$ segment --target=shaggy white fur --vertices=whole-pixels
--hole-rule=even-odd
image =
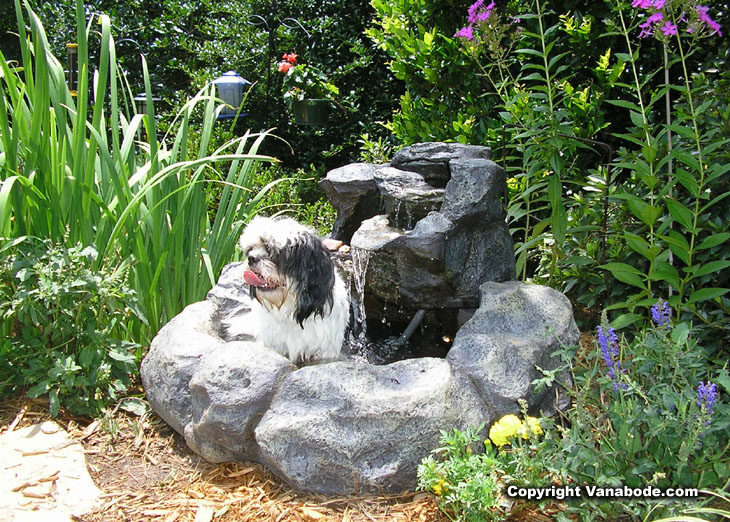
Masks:
[[[240,245],[246,257],[244,277],[255,300],[251,318],[256,324],[257,336],[261,342],[296,363],[339,358],[350,311],[348,289],[319,237],[310,229],[289,218],[277,219],[258,217],[252,220],[241,236]]]

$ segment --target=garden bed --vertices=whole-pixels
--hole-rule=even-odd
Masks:
[[[302,494],[285,486],[280,480],[257,464],[230,463],[214,465],[204,461],[190,451],[180,437],[153,413],[138,416],[117,411],[113,416],[101,421],[66,417],[56,419],[84,448],[91,477],[103,493],[97,509],[80,519],[85,522],[128,521],[176,522],[195,521],[245,522],[376,521],[439,522],[449,520],[438,509],[433,495],[420,492],[404,492],[398,495],[337,498]],[[0,433],[49,419],[48,406],[44,401],[19,398],[0,403]],[[510,520],[550,521],[557,510],[536,512],[521,504],[515,507]]]

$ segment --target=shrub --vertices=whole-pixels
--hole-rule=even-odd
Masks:
[[[145,321],[133,291],[125,285],[126,268],[97,270],[93,268],[99,254],[92,245],[67,247],[47,241],[27,240],[9,249],[9,257],[5,257],[0,268],[0,315],[3,320],[3,339],[0,343],[0,356],[4,362],[0,369],[0,395],[26,389],[29,397],[49,397],[51,415],[56,416],[63,405],[74,415],[97,415],[108,404],[124,394],[138,372],[138,364],[141,353],[139,345],[129,341],[128,324],[134,320]]]
[[[258,173],[252,187],[256,191],[273,184],[260,203],[260,212],[268,215],[285,214],[317,230],[322,236],[330,233],[337,213],[324,196],[323,190],[318,186],[317,182],[322,176],[322,171],[312,166],[307,170],[303,169],[292,170],[279,166],[271,166]]]
[[[441,433],[441,447],[433,451],[432,455],[424,459],[418,469],[419,487],[436,495],[440,508],[452,520],[463,522],[476,522],[488,520],[504,520],[506,516],[505,509],[509,504],[503,493],[504,481],[520,486],[528,485],[534,487],[548,484],[549,480],[545,466],[533,456],[545,443],[539,440],[544,431],[539,421],[526,415],[526,404],[523,404],[523,422],[516,415],[507,415],[494,424],[490,430],[488,439],[482,443],[480,435],[483,431],[483,427]]]
[[[70,247],[79,244],[94,247],[99,254],[93,263],[93,269],[114,268],[128,262],[128,285],[134,289],[149,324],[134,320],[128,329],[136,342],[145,345],[161,326],[190,303],[203,298],[226,263],[234,257],[237,238],[245,221],[254,213],[262,195],[247,188],[260,163],[274,160],[257,153],[267,133],[246,133],[211,150],[211,138],[216,128],[215,112],[222,109],[208,86],[186,102],[164,135],[158,133],[149,74],[142,60],[148,106],[147,113],[131,115],[126,110],[130,100],[117,62],[109,17],[95,14],[100,26],[101,43],[93,90],[90,85],[89,41],[95,33],[88,31],[83,3],[76,1],[77,38],[79,54],[79,96],[73,96],[65,82],[63,67],[52,53],[39,17],[29,7],[24,12],[16,0],[23,67],[16,68],[1,58],[0,137],[0,247],[19,237],[40,237]],[[207,173],[222,186],[214,212],[208,213]],[[31,29],[26,33],[24,13]]]
[[[451,434],[443,439],[444,447],[435,450],[441,459],[426,458],[419,469],[420,486],[436,493],[442,506],[460,520],[471,520],[468,514],[476,510],[485,518],[497,518],[501,496],[508,485],[535,487],[581,485],[640,488],[688,487],[722,492],[730,478],[730,406],[726,398],[730,390],[730,372],[720,364],[710,365],[710,351],[698,343],[689,324],[672,320],[669,306],[664,302],[654,306],[652,324],[644,326],[630,342],[622,340],[604,318],[593,347],[566,347],[554,355],[565,359],[565,367],[572,371],[572,407],[561,414],[563,419],[540,419],[545,437],[525,443],[515,436],[511,449],[496,451],[488,447],[484,455],[474,455],[467,445],[476,441],[477,430]],[[689,507],[695,509],[712,502],[712,498],[697,499],[627,498],[590,498],[583,496],[565,504],[558,520],[647,520],[650,515],[657,517],[679,514]],[[504,433],[520,433],[520,421],[516,417],[495,423],[490,433],[495,444],[504,443]],[[552,384],[565,368],[558,368],[532,384]]]

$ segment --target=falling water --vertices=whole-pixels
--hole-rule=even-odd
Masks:
[[[352,336],[356,336],[362,339],[366,336],[367,326],[364,299],[367,270],[371,254],[372,253],[368,250],[353,247],[352,252],[353,278],[357,299],[353,301],[352,306],[353,316],[355,320],[355,325],[353,329]]]

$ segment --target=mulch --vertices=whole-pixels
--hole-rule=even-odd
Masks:
[[[86,522],[158,521],[163,522],[270,522],[374,522],[387,521],[440,522],[448,520],[438,509],[432,494],[406,491],[399,495],[370,496],[338,498],[304,494],[290,488],[260,465],[251,463],[210,464],[189,451],[183,439],[153,413],[146,413],[140,416],[117,410],[107,418],[93,421],[60,415],[56,421],[83,445],[91,477],[103,493],[98,508],[79,520]],[[0,403],[0,433],[50,419],[48,404],[41,400],[18,398]]]

